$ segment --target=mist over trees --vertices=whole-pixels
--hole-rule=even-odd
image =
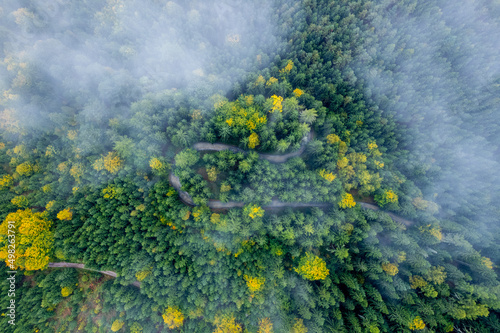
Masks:
[[[447,0],[367,1],[363,0],[237,1],[88,0],[83,2],[26,0],[0,2],[0,210],[1,308],[9,305],[7,264],[16,267],[16,327],[1,317],[1,332],[416,332],[500,332],[500,285],[497,273],[500,260],[500,157],[500,55],[500,3],[488,0],[453,2]],[[86,269],[48,268],[49,262],[84,263]],[[16,254],[9,252],[9,232],[16,229]],[[114,271],[116,279],[97,271]]]

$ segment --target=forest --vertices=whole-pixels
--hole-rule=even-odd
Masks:
[[[0,332],[24,333],[31,332],[144,332],[259,333],[500,332],[500,52],[500,2],[496,0],[374,0],[172,0],[90,0],[80,1],[0,0]]]

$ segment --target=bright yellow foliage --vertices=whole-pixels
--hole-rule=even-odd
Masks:
[[[216,316],[214,321],[213,323],[216,327],[216,329],[212,332],[215,333],[238,333],[242,332],[242,328],[240,324],[236,323],[234,315],[230,315]]]
[[[412,330],[421,330],[425,328],[425,324],[421,318],[419,317],[421,316],[416,316],[412,323],[410,324],[409,328]]]
[[[29,162],[25,162],[20,164],[16,167],[16,171],[19,175],[24,176],[30,176],[33,172],[33,167]]]
[[[354,200],[352,195],[348,193],[344,193],[342,196],[342,200],[338,203],[341,208],[351,208],[355,206],[356,204],[356,202]]]
[[[275,95],[273,95],[270,97],[272,102],[272,107],[270,111],[272,113],[274,113],[276,111],[282,112],[282,107],[283,97]]]
[[[337,167],[340,169],[347,167],[348,163],[349,163],[349,159],[347,157],[344,157],[340,158],[337,162]]]
[[[125,322],[119,319],[116,319],[113,323],[111,327],[111,331],[113,332],[117,332],[118,331],[124,326]]]
[[[5,260],[6,264],[9,265],[7,237],[9,228],[9,225],[15,225],[16,239],[15,266],[28,270],[36,270],[46,268],[49,262],[52,250],[54,240],[52,231],[50,230],[52,222],[47,220],[42,213],[34,213],[29,209],[25,209],[7,215],[4,221],[0,226],[0,244],[5,244],[0,251],[0,260]],[[14,224],[9,224],[8,221],[14,221]]]
[[[63,297],[67,297],[72,294],[73,290],[71,287],[64,287],[61,289],[61,293]]]
[[[168,165],[164,163],[159,159],[155,157],[153,158],[151,158],[149,165],[155,171],[162,172],[167,170],[168,169]],[[104,165],[103,166],[104,168]]]
[[[112,199],[116,197],[117,192],[115,187],[111,185],[108,186],[102,190],[103,197],[107,199]]]
[[[429,225],[419,227],[419,230],[423,233],[428,233],[433,236],[440,241],[441,241],[443,236],[442,237],[441,228],[438,226],[432,226],[431,224],[427,224]]]
[[[269,318],[264,318],[260,320],[259,325],[259,329],[257,333],[273,333],[273,325]]]
[[[397,264],[385,263],[387,264],[382,264],[382,269],[388,274],[392,276],[396,275],[398,272],[399,271],[398,268]]]
[[[138,281],[143,281],[151,272],[151,268],[145,270],[136,272],[136,274],[135,275]]]
[[[113,152],[109,152],[104,158],[104,168],[111,173],[117,173],[123,166],[123,161]]]
[[[272,77],[266,82],[266,86],[268,86],[268,87],[278,82],[278,79],[277,79],[273,77]]]
[[[387,191],[384,194],[388,202],[392,202],[393,203],[398,202],[398,198],[397,194],[396,194],[391,190]]]
[[[329,134],[326,138],[328,143],[331,144],[335,144],[341,141],[338,135],[334,134]]]
[[[293,93],[295,97],[301,97],[299,96],[303,95],[303,91],[300,89],[298,88],[294,90]]]
[[[378,148],[378,146],[375,142],[372,142],[368,143],[368,148],[369,150],[373,150]]]
[[[254,131],[259,129],[268,122],[266,115],[262,113],[258,107],[253,105],[247,105],[250,101],[248,96],[243,96],[243,102],[239,99],[233,102],[227,102],[217,108],[218,115],[217,120],[217,124],[226,124],[230,127],[234,127],[235,130],[242,129],[246,131]]]
[[[55,203],[55,201],[49,201],[46,205],[46,210],[51,210],[53,207]]]
[[[23,208],[28,206],[29,204],[28,199],[23,195],[19,196],[17,196],[12,199],[11,198],[11,203],[16,206],[20,208]]]
[[[307,251],[306,255],[301,258],[299,262],[299,266],[296,268],[294,270],[306,279],[313,281],[314,280],[320,280],[324,279],[329,275],[329,271],[326,266],[326,262],[319,257]]]
[[[294,65],[292,60],[290,60],[286,63],[288,64],[278,72],[281,74],[285,74],[283,75],[289,74],[291,70],[292,70]]]
[[[323,178],[329,182],[331,182],[336,179],[336,175],[330,172],[328,172],[324,169],[322,169],[319,171],[319,175]]]
[[[13,185],[13,177],[11,175],[7,174],[8,175],[4,175],[1,179],[0,177],[0,189],[3,188],[7,188]]]
[[[250,149],[254,149],[256,146],[260,144],[258,135],[256,133],[252,133],[249,137],[248,146]]]
[[[291,333],[307,333],[308,331],[307,327],[304,325],[303,320],[304,319],[299,319],[297,317],[294,325],[292,328],[292,329]]]
[[[4,149],[5,147],[5,143],[1,142],[0,143],[0,150]]]
[[[261,289],[265,282],[265,278],[261,277],[254,277],[246,275],[244,275],[244,278],[248,287],[250,292],[253,293],[258,291]]]
[[[264,215],[265,211],[260,207],[256,205],[254,205],[250,207],[245,208],[248,213],[248,216],[252,218],[253,219],[256,217],[261,217]]]
[[[170,329],[172,329],[180,327],[183,325],[184,316],[178,307],[173,307],[169,306],[165,311],[163,315],[162,316],[164,320],[164,321]]]
[[[71,213],[70,208],[67,208],[61,211],[57,214],[57,218],[60,220],[71,220],[72,218],[72,211]]]
[[[378,169],[380,169],[384,167],[384,163],[376,160],[374,162]]]
[[[94,169],[98,171],[105,169],[111,173],[117,173],[123,166],[123,162],[115,152],[110,152],[105,156],[103,156],[95,161],[94,160],[93,167]],[[150,165],[151,167],[151,162]],[[155,166],[157,165],[156,163]]]

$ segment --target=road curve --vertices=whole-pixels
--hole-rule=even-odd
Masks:
[[[308,142],[312,139],[313,135],[312,130],[302,140],[300,149],[294,152],[282,155],[268,154],[259,154],[259,157],[274,163],[284,163],[289,159],[295,157],[300,156],[304,151]],[[236,153],[241,152],[246,152],[242,149],[232,145],[217,143],[198,142],[193,145],[193,148],[199,151],[216,151],[229,150]],[[261,206],[264,208],[271,208],[292,207],[296,208],[311,207],[327,207],[332,204],[326,203],[294,203],[284,202],[277,200],[271,200],[273,201],[269,204]],[[185,191],[181,190],[181,186],[180,179],[171,172],[169,175],[169,182],[177,191],[181,200],[186,204],[192,206],[196,206],[191,196]],[[217,200],[208,200],[207,207],[215,209],[226,209],[244,206],[244,202],[236,202],[232,201],[228,202],[224,202]],[[411,226],[413,222],[390,212],[385,212],[395,221],[401,223],[407,226]],[[377,211],[381,209],[378,206],[364,202],[358,202],[362,208]]]
[[[308,135],[304,136],[301,142],[301,146],[299,150],[286,154],[281,155],[277,154],[265,154],[259,153],[259,157],[267,160],[274,163],[284,163],[289,159],[295,157],[300,156],[304,151],[308,142],[312,139],[313,135],[313,131],[309,131]],[[241,152],[246,152],[246,151],[238,147],[232,145],[217,143],[214,144],[205,142],[198,142],[193,145],[193,148],[199,151],[216,151],[229,150],[236,153]]]

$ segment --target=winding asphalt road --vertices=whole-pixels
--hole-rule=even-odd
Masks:
[[[307,136],[303,138],[300,149],[298,151],[282,155],[264,154],[259,154],[259,157],[274,163],[283,163],[291,158],[299,156],[304,152],[306,145],[312,138],[312,131]],[[321,207],[326,208],[332,205],[329,203],[294,203],[284,202],[277,200],[272,200],[270,204],[261,206],[264,208],[272,208],[293,207],[297,208],[312,207]],[[246,152],[235,146],[218,143],[214,144],[203,142],[198,142],[193,147],[199,151],[216,151],[229,150],[233,152]],[[192,198],[187,192],[182,190],[179,178],[172,173],[169,173],[169,182],[177,191],[181,200],[186,204],[191,206],[195,206]],[[117,278],[117,273],[110,271],[102,271],[86,268],[84,264],[60,262],[58,263],[49,263],[48,267],[55,268],[69,267],[94,271]],[[244,202],[224,202],[217,200],[209,200],[208,207],[215,209],[226,209],[244,206]],[[414,223],[390,212],[386,212],[393,220],[406,226],[410,226]],[[379,206],[364,202],[358,202],[362,208],[368,209],[376,211],[380,210]],[[140,282],[136,281],[131,284],[140,288]]]

